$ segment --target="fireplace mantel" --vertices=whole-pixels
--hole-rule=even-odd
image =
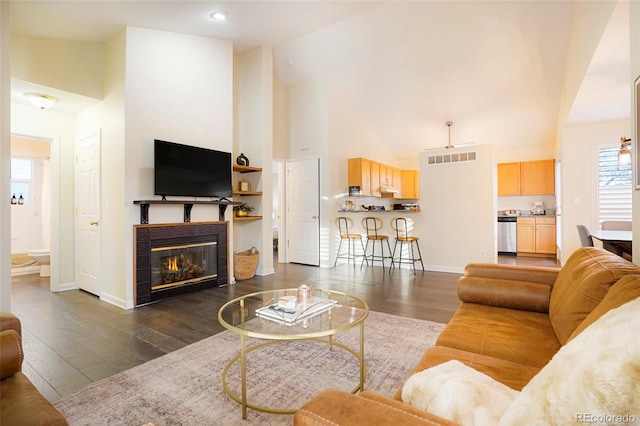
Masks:
[[[227,206],[232,205],[239,205],[242,203],[226,200],[212,200],[208,201],[198,200],[189,201],[181,200],[135,200],[133,203],[140,206],[140,224],[149,224],[149,209],[150,205],[169,205],[182,204],[184,207],[184,211],[183,222],[191,222],[191,210],[194,204],[203,205],[219,205],[219,220],[223,222]]]

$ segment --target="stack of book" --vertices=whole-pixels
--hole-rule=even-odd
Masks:
[[[287,325],[293,325],[304,320],[320,314],[331,309],[337,304],[336,300],[329,299],[315,296],[310,303],[304,304],[297,304],[295,308],[285,308],[276,303],[265,306],[256,310],[256,316],[272,321]]]

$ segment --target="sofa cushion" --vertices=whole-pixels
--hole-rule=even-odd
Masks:
[[[463,303],[440,335],[436,344],[440,346],[445,346],[540,368],[547,363],[560,347],[552,326],[546,313],[533,312],[471,303]]]
[[[411,374],[414,374],[424,370],[446,362],[452,360],[456,360],[485,374],[515,390],[519,390],[527,384],[540,370],[540,368],[530,366],[496,358],[464,351],[457,349],[440,346],[436,346],[427,350],[418,364]],[[394,395],[395,399],[401,400],[401,395],[402,387]]]
[[[552,289],[549,310],[549,316],[556,335],[561,344],[566,344],[571,335],[602,300],[613,284],[625,275],[640,273],[640,268],[630,262],[603,249],[592,247],[585,247],[577,250],[572,254],[558,275]]]
[[[521,424],[524,418],[528,424],[564,424],[585,423],[616,424],[636,422],[640,419],[640,343],[636,329],[640,323],[640,297],[636,299],[606,313],[567,344],[552,359],[522,390],[500,420],[500,424],[509,425]]]

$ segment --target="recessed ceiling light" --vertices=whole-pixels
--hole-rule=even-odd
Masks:
[[[229,14],[227,11],[216,11],[212,13],[211,12],[210,16],[213,20],[218,21],[224,21],[228,18]]]
[[[25,93],[24,96],[28,98],[29,102],[33,105],[41,109],[50,108],[56,104],[59,100],[55,97],[39,93],[33,93]]]

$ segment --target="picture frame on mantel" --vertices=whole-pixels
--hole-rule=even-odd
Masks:
[[[639,141],[640,135],[640,74],[636,79],[634,83],[634,112],[635,116],[634,137],[633,145],[635,149],[635,154],[636,158],[634,170],[635,170],[636,190],[640,190],[640,171],[637,169],[640,165],[640,145]]]

